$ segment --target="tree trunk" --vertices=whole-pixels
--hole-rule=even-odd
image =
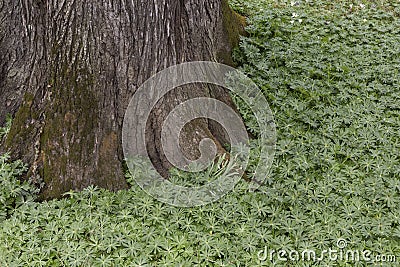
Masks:
[[[34,183],[42,184],[41,199],[55,198],[72,189],[80,190],[90,185],[95,185],[112,190],[127,188],[123,173],[122,162],[121,132],[124,113],[130,99],[138,87],[153,74],[169,66],[187,61],[208,60],[231,64],[231,48],[237,44],[239,34],[243,29],[243,20],[230,10],[226,0],[155,0],[151,1],[133,0],[110,0],[88,1],[64,0],[57,1],[41,0],[0,0],[0,102],[5,104],[0,107],[0,125],[4,123],[7,113],[14,116],[12,128],[1,148],[2,152],[10,151],[13,157],[22,159],[30,167],[26,177],[31,177]],[[149,123],[152,133],[148,138],[150,156],[157,167],[165,176],[169,167],[160,148],[159,134],[164,116],[178,103],[195,96],[212,96],[232,105],[228,93],[221,89],[202,85],[191,85],[166,96],[155,109]],[[185,131],[184,137],[199,141],[205,136],[212,136],[217,143],[225,142],[221,129],[205,120],[200,119]],[[192,157],[199,155],[196,142],[183,142],[185,153]]]

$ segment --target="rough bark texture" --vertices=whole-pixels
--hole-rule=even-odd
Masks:
[[[124,113],[129,100],[139,86],[153,74],[169,66],[183,62],[198,60],[209,60],[232,64],[230,56],[231,48],[238,43],[238,33],[243,30],[243,20],[230,10],[225,0],[154,0],[150,1],[134,0],[109,0],[87,1],[65,0],[53,1],[47,0],[0,0],[0,104],[0,124],[4,123],[6,114],[12,114],[14,118],[13,126],[1,150],[11,151],[13,158],[20,158],[30,166],[27,177],[33,177],[34,182],[44,182],[41,195],[43,200],[58,197],[64,192],[74,189],[79,190],[91,185],[96,185],[113,190],[127,187],[122,171],[121,130]],[[184,100],[196,96],[213,96],[230,104],[230,98],[224,90],[202,85],[193,85],[166,96],[155,110],[149,124],[154,134],[149,136],[149,150],[155,164],[165,172],[169,165],[163,158],[159,145],[158,134],[162,120],[172,107]],[[223,135],[219,129],[205,120],[194,121],[185,133],[182,142],[187,154],[196,157],[197,149],[196,141],[205,136],[212,137],[221,143],[225,141]]]

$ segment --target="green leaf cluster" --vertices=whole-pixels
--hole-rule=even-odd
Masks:
[[[22,206],[26,204],[34,201],[37,190],[27,182],[22,182],[18,179],[21,174],[26,171],[25,165],[20,161],[9,162],[9,158],[10,158],[8,154],[0,155],[0,223],[11,216],[15,210]]]

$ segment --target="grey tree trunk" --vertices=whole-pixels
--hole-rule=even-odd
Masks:
[[[44,183],[41,193],[41,199],[55,198],[72,189],[80,190],[92,184],[112,190],[116,190],[128,187],[123,175],[121,136],[123,116],[129,100],[139,86],[153,74],[169,66],[183,62],[198,60],[209,60],[232,64],[230,57],[231,49],[238,41],[239,34],[243,29],[243,19],[230,10],[225,0],[109,0],[87,1],[65,0],[52,1],[48,0],[0,0],[0,104],[0,125],[4,123],[7,114],[12,114],[14,118],[12,128],[1,148],[2,152],[10,151],[13,157],[22,159],[30,167],[26,177],[32,177],[36,184]],[[231,105],[229,96],[224,90],[200,85],[194,85],[175,91],[164,98],[155,110],[149,124],[152,134],[148,136],[149,144],[148,150],[157,168],[166,174],[169,167],[159,146],[159,131],[164,117],[176,103],[195,96],[213,96]],[[211,123],[201,119],[194,122],[185,132],[182,144],[186,153],[194,158],[198,153],[196,141],[205,136],[211,136],[219,143],[224,142],[223,133]]]

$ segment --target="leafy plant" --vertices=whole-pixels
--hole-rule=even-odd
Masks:
[[[7,116],[6,118],[6,122],[4,126],[5,127],[0,127],[0,141],[7,135],[10,130],[12,122],[12,118],[11,116]]]
[[[18,179],[21,174],[26,171],[26,168],[22,162],[20,161],[9,162],[9,154],[4,154],[0,156],[0,222],[7,218],[11,216],[15,209],[16,209],[22,205],[29,203],[33,201],[37,190],[32,187],[28,182],[22,182]]]

